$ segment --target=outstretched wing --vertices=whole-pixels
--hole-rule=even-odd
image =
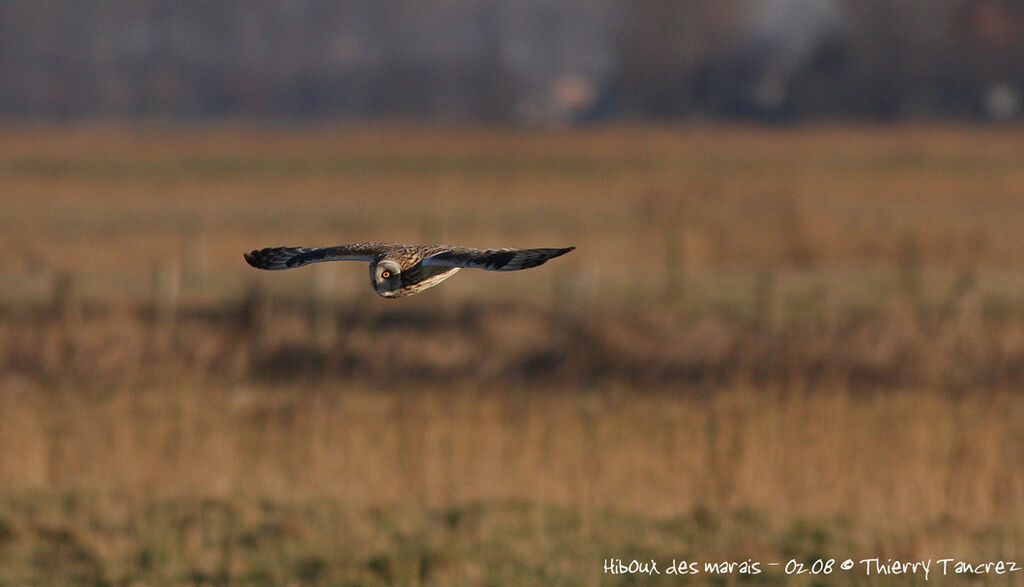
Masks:
[[[425,266],[444,266],[470,268],[476,268],[495,271],[508,271],[525,269],[538,266],[553,258],[563,255],[575,249],[575,247],[559,248],[515,249],[476,249],[464,247],[454,247],[427,257],[421,262]]]
[[[250,265],[259,269],[276,270],[293,268],[316,262],[344,260],[359,260],[370,261],[391,249],[393,245],[378,243],[359,243],[338,246],[309,248],[295,247],[273,247],[254,250],[249,253],[243,253],[245,259]]]

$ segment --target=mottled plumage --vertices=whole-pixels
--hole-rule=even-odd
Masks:
[[[575,248],[507,249],[479,249],[438,245],[423,245],[417,246],[387,243],[359,243],[337,246],[312,248],[290,247],[271,247],[244,253],[245,260],[253,267],[268,270],[277,270],[293,268],[316,262],[343,260],[361,260],[370,262],[371,284],[377,293],[384,297],[401,297],[415,294],[436,285],[462,268],[476,268],[495,271],[521,270],[538,266]]]

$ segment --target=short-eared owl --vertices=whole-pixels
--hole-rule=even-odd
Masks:
[[[416,246],[387,243],[359,243],[336,246],[312,248],[290,247],[265,248],[244,254],[245,260],[253,267],[268,270],[277,270],[293,268],[316,262],[343,260],[370,261],[371,284],[378,295],[389,298],[413,295],[438,284],[462,268],[476,268],[495,271],[521,270],[538,266],[553,258],[572,251],[575,247],[526,249],[484,249],[439,245],[426,245]]]

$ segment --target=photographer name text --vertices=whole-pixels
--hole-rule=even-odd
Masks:
[[[692,561],[676,559],[665,561],[610,558],[604,559],[603,568],[605,574],[663,575],[757,575],[770,571],[780,570],[787,575],[832,575],[838,573],[859,573],[867,577],[898,575],[912,575],[927,581],[936,577],[1002,575],[1019,572],[1023,569],[1019,562],[1006,560],[979,562],[960,560],[953,558],[925,559],[913,561],[876,558],[855,559],[849,558],[841,561],[833,558],[802,561],[791,559],[786,562],[766,562],[749,559],[741,561]]]

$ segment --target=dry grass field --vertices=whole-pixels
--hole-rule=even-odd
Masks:
[[[563,132],[387,126],[292,129],[104,127],[7,128],[0,135],[0,546],[0,585],[317,584],[563,584],[914,583],[922,578],[866,576],[863,571],[793,578],[778,567],[760,575],[639,576],[603,573],[604,560],[770,561],[963,559],[1024,561],[1024,135],[1018,129],[915,126],[878,128],[612,127]],[[321,245],[365,240],[436,242],[482,246],[578,246],[573,253],[525,273],[462,272],[437,288],[403,301],[380,299],[370,290],[365,264],[335,262],[287,272],[256,272],[242,262],[241,251],[277,244]],[[1024,584],[1023,572],[973,577],[991,584]]]

